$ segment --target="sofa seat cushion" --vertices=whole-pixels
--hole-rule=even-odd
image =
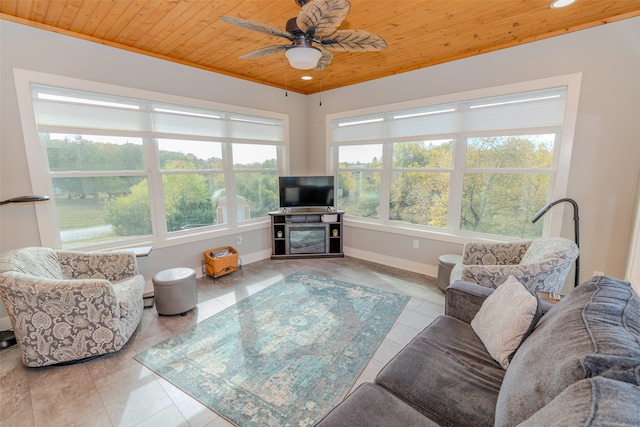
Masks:
[[[548,404],[538,411],[531,417],[519,425],[519,427],[557,426],[561,425],[569,427],[578,426],[587,426],[591,427],[602,426],[623,426],[636,427],[640,425],[640,387],[624,382],[602,377],[584,379],[568,387]]]
[[[492,426],[497,398],[505,371],[487,352],[482,342],[474,332],[469,323],[445,315],[438,318],[417,336],[383,368],[376,378],[376,383],[388,390],[440,425],[450,426],[457,425]]]
[[[363,383],[339,405],[334,408],[316,427],[378,427],[401,426],[415,426],[434,427],[438,425],[381,387],[371,383]]]
[[[567,388],[585,378],[600,376],[629,383],[638,387],[640,379],[640,299],[627,282],[607,277],[596,277],[578,286],[543,317],[534,331],[525,341],[516,352],[506,373],[500,393],[496,410],[496,426],[514,426],[527,419],[554,399]]]

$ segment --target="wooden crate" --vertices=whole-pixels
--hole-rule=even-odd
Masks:
[[[215,278],[234,272],[241,268],[237,250],[229,245],[208,250],[204,252],[204,258],[202,262],[203,274],[210,277]]]

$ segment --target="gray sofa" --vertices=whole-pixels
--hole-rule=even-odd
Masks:
[[[41,247],[33,247],[12,250],[0,253],[0,296],[7,309],[21,354],[24,366],[37,367],[74,361],[118,351],[124,346],[136,329],[142,317],[143,307],[144,277],[138,273],[136,258],[132,252],[80,252],[57,250]]]
[[[416,337],[380,371],[374,383],[363,383],[317,425],[322,427],[343,426],[500,426],[581,426],[640,425],[640,299],[627,282],[607,277],[596,277],[576,288],[556,305],[541,303],[543,314],[532,333],[521,343],[506,370],[493,360],[470,325],[481,304],[494,289],[459,281],[447,287],[445,314],[437,319]]]

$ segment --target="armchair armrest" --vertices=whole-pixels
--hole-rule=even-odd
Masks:
[[[487,297],[493,293],[495,289],[471,283],[458,280],[451,284],[445,291],[445,315],[451,316],[468,323],[473,319]],[[546,314],[554,305],[539,298],[542,314]]]
[[[7,309],[22,355],[23,363],[27,366],[43,366],[87,357],[118,350],[126,340],[120,330],[121,309],[112,285],[105,279],[86,279],[74,280],[48,279],[17,272],[0,273],[0,295]]]
[[[9,272],[2,275],[4,276],[0,282],[0,294],[3,298],[10,312],[10,305],[20,309],[28,309],[32,311],[46,311],[49,316],[54,317],[65,316],[73,311],[74,315],[88,310],[86,306],[79,306],[79,301],[99,301],[102,308],[116,307],[117,298],[114,290],[109,281],[102,279],[80,279],[76,280],[66,279],[48,279],[29,275],[23,273]]]
[[[125,280],[138,274],[137,262],[135,255],[131,252],[95,252],[89,253],[70,251],[56,251],[64,275],[69,279],[87,279],[91,278],[100,279],[104,279],[110,282],[116,282]]]
[[[452,283],[445,291],[445,315],[452,316],[469,324],[480,308],[485,299],[494,292],[494,289],[479,285],[458,280]]]
[[[531,241],[523,241],[519,242],[499,243],[477,242],[466,242],[463,249],[463,255],[462,264],[469,265],[504,265],[519,264],[522,258],[531,244]]]
[[[131,312],[137,309],[142,309],[143,296],[145,285],[144,277],[141,275],[137,275],[123,281],[111,284],[115,293],[120,310],[120,316],[123,317],[129,316]]]

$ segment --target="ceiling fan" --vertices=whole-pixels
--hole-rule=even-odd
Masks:
[[[351,52],[358,52],[379,51],[387,48],[387,43],[378,35],[362,30],[341,30],[337,29],[346,17],[351,6],[350,2],[346,0],[294,0],[301,8],[299,15],[287,21],[285,30],[280,29],[263,24],[228,16],[221,16],[222,21],[244,28],[288,39],[293,43],[286,45],[278,45],[265,47],[240,56],[239,59],[257,58],[283,51],[293,68],[322,70],[330,64],[333,58],[332,51]]]

